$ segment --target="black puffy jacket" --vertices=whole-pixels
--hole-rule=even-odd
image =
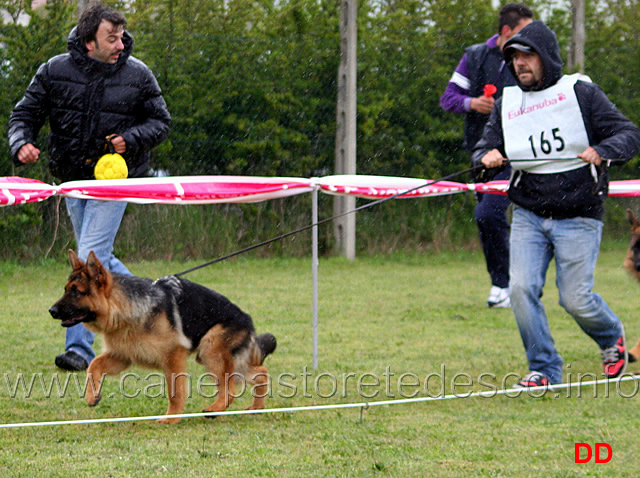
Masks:
[[[125,48],[114,65],[89,58],[85,46],[78,40],[75,27],[68,38],[68,53],[55,56],[39,67],[24,96],[16,105],[10,117],[8,131],[10,151],[16,164],[21,165],[16,156],[19,150],[26,143],[36,144],[37,135],[48,116],[51,131],[48,140],[49,166],[53,175],[63,181],[93,178],[93,168],[98,158],[106,152],[106,137],[111,134],[121,135],[126,143],[126,151],[123,155],[128,165],[130,178],[143,176],[149,168],[149,150],[167,138],[171,119],[157,81],[151,71],[144,63],[132,56],[133,38],[125,31],[123,41]]]
[[[594,178],[586,162],[584,167],[565,172],[552,174],[534,174],[520,170],[512,174],[509,189],[509,198],[516,204],[544,217],[562,218],[583,217],[603,219],[603,201],[608,191],[608,174],[606,168],[598,167],[598,177]],[[590,145],[605,159],[628,161],[640,151],[640,130],[615,107],[599,86],[594,83],[578,80],[573,87],[583,116],[575,119],[584,123]],[[555,34],[541,21],[533,21],[505,43],[504,51],[508,67],[513,71],[509,56],[509,45],[515,43],[527,45],[540,55],[544,66],[544,76],[542,84],[528,89],[517,83],[525,93],[530,90],[543,90],[555,84],[562,77],[562,62],[559,48]],[[481,164],[482,157],[491,150],[496,149],[506,157],[502,125],[502,98],[497,101],[481,138],[474,148],[472,160],[475,165]],[[491,174],[498,172],[500,168],[490,169],[483,180],[490,180]]]

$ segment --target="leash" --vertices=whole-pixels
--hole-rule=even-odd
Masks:
[[[309,229],[326,223],[345,216],[402,196],[423,188],[428,187],[439,182],[446,181],[477,170],[485,168],[483,164],[479,164],[468,168],[442,177],[388,197],[379,199],[361,206],[354,209],[319,221],[267,240],[247,247],[194,267],[173,275],[178,277],[228,259],[286,238]],[[504,165],[513,162],[559,161],[570,159],[580,159],[578,158],[545,158],[541,159],[533,158],[525,159],[505,159]]]
[[[363,210],[410,193],[423,188],[428,187],[439,182],[446,181],[485,167],[481,164],[466,169],[440,178],[384,198],[379,199],[356,208],[330,217],[264,241],[247,247],[194,267],[173,275],[178,277],[239,255],[269,244],[286,238],[309,229],[326,223],[347,215]]]

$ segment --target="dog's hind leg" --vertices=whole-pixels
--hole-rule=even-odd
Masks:
[[[189,378],[186,372],[186,364],[189,353],[188,349],[179,346],[168,355],[164,368],[169,395],[169,404],[166,415],[176,415],[181,414],[184,410],[187,394],[188,386],[187,388]],[[180,422],[180,418],[163,418],[158,420],[158,423],[168,424]]]
[[[230,341],[223,326],[217,324],[202,338],[198,350],[198,360],[204,365],[208,372],[215,376],[218,384],[218,394],[216,400],[208,407],[203,410],[205,412],[218,412],[226,410],[233,401],[235,397],[235,386],[234,361]]]
[[[629,360],[630,362],[634,362],[640,360],[640,340],[638,340],[634,347],[631,348],[628,352],[629,356]]]
[[[131,362],[118,358],[107,352],[95,358],[90,364],[87,370],[87,377],[85,395],[86,400],[89,406],[94,406],[98,404],[101,398],[101,391],[104,378],[105,375],[116,375],[130,366]]]

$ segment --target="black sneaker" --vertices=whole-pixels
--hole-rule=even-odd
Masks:
[[[55,357],[55,365],[60,368],[65,370],[72,371],[81,371],[87,369],[88,365],[87,361],[83,357],[76,353],[72,351],[68,351]]]
[[[513,385],[513,388],[527,388],[543,386],[548,386],[550,383],[548,377],[539,372],[535,371],[531,371],[519,382]]]
[[[628,353],[626,347],[624,333],[614,345],[601,351],[603,359],[604,373],[607,378],[616,378],[625,372],[629,359]]]

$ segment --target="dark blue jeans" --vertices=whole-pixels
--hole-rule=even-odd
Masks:
[[[507,212],[510,202],[507,196],[476,193],[478,202],[475,208],[475,217],[488,272],[490,276],[492,285],[502,288],[509,288],[509,243],[510,227],[507,217]],[[511,169],[507,168],[496,176],[493,180],[509,180]]]

